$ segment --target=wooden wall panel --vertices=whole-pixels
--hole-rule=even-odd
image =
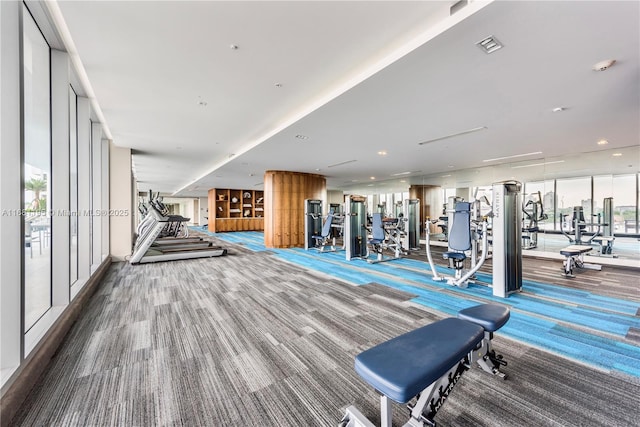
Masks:
[[[440,186],[430,185],[412,185],[409,189],[409,197],[413,199],[418,198],[420,201],[420,230],[422,234],[425,230],[425,222],[427,217],[435,219],[442,215],[442,189]]]
[[[308,198],[326,200],[326,179],[321,175],[282,171],[266,171],[264,179],[264,186],[265,207],[264,217],[265,247],[304,247],[304,200]]]

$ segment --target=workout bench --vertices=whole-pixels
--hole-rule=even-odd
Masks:
[[[565,256],[566,258],[563,262],[563,272],[565,277],[571,278],[575,278],[574,272],[575,268],[591,269],[599,271],[601,270],[601,265],[585,263],[584,260],[584,255],[592,250],[591,246],[577,245],[570,245],[560,250],[560,254]]]
[[[457,318],[447,318],[399,336],[360,353],[355,359],[355,371],[381,394],[381,427],[392,427],[391,401],[407,405],[410,410],[410,417],[403,427],[436,427],[435,416],[450,394],[464,372],[476,363],[485,371],[505,379],[506,375],[498,369],[507,364],[492,348],[491,343],[494,332],[502,327],[509,319],[510,313],[509,308],[496,304],[483,304],[459,311]],[[376,427],[353,406],[349,406],[338,427]]]

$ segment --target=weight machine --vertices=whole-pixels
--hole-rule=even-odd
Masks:
[[[358,259],[366,259],[368,254],[367,241],[367,230],[366,225],[367,221],[366,208],[366,196],[348,195],[345,198],[344,237],[344,242],[346,253],[346,260]]]
[[[532,249],[537,248],[539,227],[537,222],[547,220],[548,216],[544,212],[541,191],[532,194],[537,196],[537,200],[533,199],[528,200],[524,205],[522,210],[524,214],[522,228],[522,249]]]
[[[320,252],[333,252],[338,250],[336,243],[336,237],[333,231],[335,214],[331,210],[323,222],[322,209],[322,201],[315,199],[305,199],[305,250],[316,249]]]

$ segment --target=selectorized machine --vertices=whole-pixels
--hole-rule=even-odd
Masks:
[[[311,199],[305,199],[305,250],[315,249],[321,252],[333,252],[345,248],[338,248],[336,242],[337,233],[335,231],[336,228],[342,228],[342,224],[338,222],[339,213],[335,212],[333,207],[327,215],[323,222],[322,208],[323,200]]]
[[[344,227],[344,242],[346,254],[346,260],[359,259],[366,259],[368,254],[367,241],[367,234],[366,197],[355,195],[346,195],[345,200]]]
[[[480,216],[480,204],[488,202],[485,197],[473,202],[457,202],[454,209],[450,213],[448,250],[443,254],[443,258],[448,260],[455,271],[453,276],[442,274],[437,271],[430,249],[430,221],[427,217],[426,251],[433,278],[460,287],[466,287],[489,256],[489,234],[488,219],[492,219],[491,233],[492,245],[492,281],[493,295],[503,298],[514,292],[520,291],[522,287],[522,250],[520,242],[521,236],[521,201],[520,194],[521,184],[516,181],[506,181],[493,184],[492,211],[486,215]],[[468,258],[472,266],[465,272],[464,264]],[[477,258],[478,244],[481,248],[481,256]]]
[[[522,184],[517,181],[504,181],[493,184],[492,221],[492,236],[493,242],[492,247],[493,257],[492,261],[493,295],[503,298],[514,292],[520,291],[522,287],[522,247],[521,243],[522,201],[520,194]]]
[[[524,204],[523,209],[522,241],[522,249],[536,249],[538,242],[538,234],[540,230],[538,222],[548,219],[548,216],[544,213],[544,209],[541,194],[539,190],[538,192],[533,194],[529,200]]]

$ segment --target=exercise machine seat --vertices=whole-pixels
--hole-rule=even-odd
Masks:
[[[485,304],[481,305],[475,306],[459,311],[457,317],[460,319],[467,320],[482,326],[487,332],[494,332],[502,327],[510,318],[510,311],[507,307],[497,304]]]
[[[466,255],[464,253],[460,252],[446,252],[442,254],[444,260],[445,259],[451,259],[459,261],[462,261],[466,259]]]
[[[481,342],[484,336],[484,329],[480,325],[456,318],[448,318],[422,327],[392,339],[359,354],[355,361],[355,369],[358,374],[382,394],[399,403],[406,403],[449,370],[453,366],[461,360]]]
[[[316,235],[315,235],[311,237],[317,240],[325,240],[329,235],[331,230],[331,226],[333,221],[333,214],[329,213],[323,225],[320,236]]]
[[[373,213],[372,218],[372,238],[368,242],[369,244],[378,245],[385,241],[386,236],[383,223],[382,214],[380,213]]]
[[[455,206],[455,211],[453,217],[453,222],[451,225],[449,234],[448,245],[451,250],[443,254],[443,259],[452,259],[460,264],[458,268],[462,268],[460,263],[466,259],[464,252],[469,250],[472,248],[471,241],[471,230],[470,217],[471,203],[467,202],[458,202]]]

